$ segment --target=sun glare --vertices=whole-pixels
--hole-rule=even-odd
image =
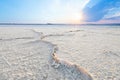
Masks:
[[[74,16],[75,21],[76,20],[80,20],[78,21],[82,20],[82,15],[78,13],[77,12]]]
[[[75,14],[71,14],[70,19],[71,17],[70,21],[71,19],[71,23],[78,24],[82,22],[83,18],[82,14],[78,13],[73,13]]]
[[[72,12],[67,15],[62,16],[64,17],[60,17],[62,18],[55,21],[59,23],[60,22],[71,24],[78,24],[82,23],[82,21],[84,18],[81,13],[74,13]]]

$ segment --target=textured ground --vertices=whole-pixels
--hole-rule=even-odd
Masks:
[[[103,27],[98,26],[100,27],[79,27],[55,28],[57,27],[50,29],[52,28],[47,29],[52,32],[48,33],[51,34],[55,34],[45,38],[45,40],[46,40],[58,45],[59,49],[58,54],[57,54],[59,57],[60,58],[67,61],[78,64],[80,66],[81,66],[86,69],[93,75],[95,79],[100,80],[120,80],[120,28],[115,26],[111,27],[107,26],[108,27],[101,26]],[[44,30],[46,29],[34,29],[37,31],[43,31],[47,34]]]
[[[0,80],[75,80],[92,80],[91,76],[88,73],[78,66],[77,65],[68,63],[69,62],[59,60],[55,55],[58,47],[49,42],[43,40],[41,40],[50,35],[42,35],[44,34],[40,32],[36,32],[34,29],[22,28],[1,28],[0,31]]]
[[[66,27],[38,27],[32,28],[34,27],[24,28],[18,28],[14,27],[10,28],[6,27],[6,28],[1,27],[0,30],[0,80],[31,80],[29,79],[38,80],[82,80],[80,75],[82,75],[83,80],[92,80],[90,79],[86,79],[84,78],[89,76],[85,75],[89,73],[84,72],[83,68],[87,70],[94,78],[96,80],[120,80],[120,48],[120,28],[92,28]],[[52,55],[53,51],[57,55],[55,56]],[[50,59],[54,58],[52,61]]]
[[[18,29],[12,28],[12,30],[6,29],[1,29],[0,36],[1,37],[0,44],[0,80],[31,80],[29,79],[36,80],[47,80],[45,79],[49,78],[49,80],[53,80],[56,79],[55,73],[58,74],[54,69],[53,71],[50,65],[49,67],[49,63],[48,60],[52,50],[52,46],[51,48],[50,44],[44,42],[36,39],[34,36],[35,34],[30,31],[22,29]],[[55,76],[55,77],[52,78],[52,76]],[[50,73],[52,74],[49,74]]]

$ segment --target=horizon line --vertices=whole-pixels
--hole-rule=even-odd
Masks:
[[[0,25],[120,25],[120,23],[89,23],[77,24],[64,23],[0,23]]]

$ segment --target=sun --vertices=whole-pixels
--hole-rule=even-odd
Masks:
[[[70,17],[71,23],[78,24],[82,22],[83,18],[82,14],[78,13],[73,13],[73,15],[72,13]]]
[[[78,13],[77,13],[75,14],[74,15],[74,19],[77,20],[82,20],[82,15]]]
[[[58,23],[61,22],[68,24],[81,24],[83,19],[83,17],[81,13],[78,13],[72,12],[68,14],[61,17],[60,19],[56,20]]]

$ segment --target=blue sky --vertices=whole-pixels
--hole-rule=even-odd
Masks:
[[[82,23],[120,23],[120,0],[0,0],[0,23],[8,22],[17,23],[53,23],[71,23],[75,24]]]

